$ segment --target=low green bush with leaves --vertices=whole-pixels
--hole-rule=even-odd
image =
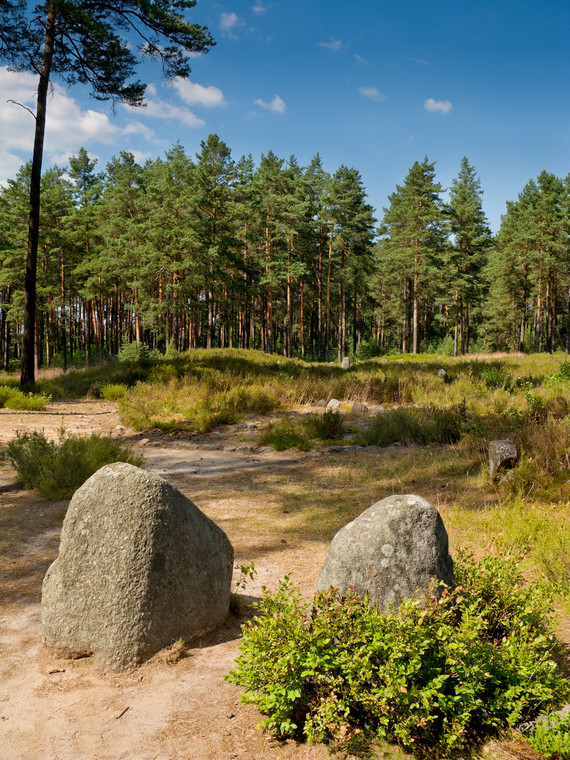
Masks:
[[[144,457],[135,455],[120,441],[94,434],[87,438],[62,433],[58,442],[48,440],[43,432],[19,433],[8,445],[8,455],[25,487],[36,490],[42,497],[59,500],[69,499],[77,489],[93,474],[104,465],[119,461],[139,466],[144,465]]]
[[[440,597],[432,596],[404,601],[396,612],[384,615],[368,604],[367,600],[353,595],[342,597],[333,589],[318,594],[309,602],[304,601],[288,575],[273,594],[265,589],[254,620],[244,625],[240,654],[228,679],[244,688],[243,701],[255,704],[265,716],[262,727],[277,736],[292,736],[316,741],[345,740],[358,733],[395,742],[409,750],[446,756],[477,742],[569,697],[569,687],[552,658],[555,641],[548,616],[549,600],[543,588],[526,586],[513,560],[491,557],[478,564],[469,556],[461,556],[456,564],[456,588],[446,589]]]
[[[563,718],[553,712],[544,722],[540,722],[536,729],[534,735],[529,737],[528,740],[532,747],[543,755],[546,759],[563,760],[570,758],[570,714]]]

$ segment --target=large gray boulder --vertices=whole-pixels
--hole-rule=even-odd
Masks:
[[[100,468],[73,496],[63,524],[59,555],[46,574],[42,591],[42,618],[45,643],[62,655],[76,657],[94,654],[107,668],[119,670],[135,666],[180,638],[187,639],[223,624],[228,615],[233,561],[233,549],[225,533],[184,495],[160,477],[125,463],[117,463]]]
[[[453,562],[448,552],[448,536],[439,512],[427,500],[415,495],[395,495],[377,502],[350,523],[343,527],[333,538],[318,578],[317,590],[325,590],[332,586],[344,593],[354,590],[359,595],[369,595],[370,602],[384,612],[398,608],[400,601],[427,590],[434,581],[442,581],[448,585],[453,585]]]

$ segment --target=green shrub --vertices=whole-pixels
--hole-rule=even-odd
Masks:
[[[135,455],[120,441],[93,434],[88,438],[71,435],[61,434],[58,442],[49,441],[41,431],[30,433],[19,433],[8,445],[8,455],[25,487],[33,489],[45,498],[58,499],[69,499],[82,484],[103,465],[118,461],[127,462],[137,466],[142,466],[144,461],[143,457]]]
[[[306,451],[310,450],[312,446],[306,435],[302,425],[291,419],[287,419],[273,425],[270,425],[260,438],[260,445],[272,445],[276,450],[281,451],[291,448],[298,448],[299,450]]]
[[[456,442],[461,438],[465,412],[463,408],[440,409],[433,407],[421,408],[399,408],[375,415],[371,418],[369,427],[362,435],[362,440],[368,445],[388,446],[397,441],[424,445],[433,443],[440,444]]]
[[[551,714],[546,721],[539,724],[534,735],[528,738],[528,740],[532,747],[542,754],[546,758],[554,758],[558,760],[570,758],[570,714],[563,718],[556,714]]]
[[[0,405],[8,409],[19,410],[42,411],[48,406],[51,401],[51,396],[46,394],[36,394],[30,392],[26,393],[16,388],[7,388],[8,393],[4,392],[0,392]]]
[[[6,401],[12,394],[14,389],[5,385],[0,385],[0,408],[4,407]]]
[[[117,383],[107,384],[100,387],[99,394],[101,398],[110,401],[117,401],[125,396],[128,390],[128,385]]]
[[[335,440],[343,437],[345,431],[344,416],[340,411],[332,410],[326,410],[321,414],[307,416],[304,421],[304,426],[309,436],[318,440],[325,441]]]
[[[353,594],[343,598],[334,590],[317,594],[310,603],[304,602],[287,575],[274,594],[265,589],[254,620],[244,625],[240,654],[228,679],[244,688],[243,701],[255,704],[266,717],[261,726],[278,736],[294,736],[311,740],[343,740],[359,732],[399,743],[408,749],[448,753],[461,749],[536,713],[539,708],[561,702],[569,693],[568,683],[558,671],[551,655],[555,643],[547,616],[549,601],[543,589],[526,587],[512,559],[487,559],[478,565],[470,557],[461,557],[456,565],[457,587],[443,592],[440,598],[432,596],[404,601],[395,613],[384,615]]]

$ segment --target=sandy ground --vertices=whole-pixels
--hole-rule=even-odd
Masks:
[[[232,616],[224,627],[177,659],[168,649],[132,673],[117,674],[103,671],[92,659],[57,660],[41,646],[41,583],[47,567],[57,555],[60,525],[67,504],[48,502],[23,489],[6,461],[0,465],[0,512],[19,520],[25,535],[0,556],[0,760],[164,759],[207,760],[272,760],[283,759],[320,760],[329,756],[325,748],[274,742],[256,727],[261,717],[253,707],[241,704],[239,689],[224,679],[238,652],[240,621]],[[242,454],[220,450],[204,450],[191,443],[166,444],[153,440],[143,448],[150,469],[170,480],[192,499],[197,489],[206,489],[220,477],[226,479],[294,465],[300,457],[289,453]],[[118,418],[114,404],[94,401],[73,403],[55,402],[45,414],[0,411],[0,444],[5,444],[19,430],[43,430],[50,437],[56,437],[61,428],[74,433],[116,433]],[[326,549],[309,541],[295,545],[277,539],[258,549],[255,558],[258,575],[247,588],[247,595],[258,596],[262,585],[272,586],[291,569],[308,594],[314,586]],[[223,499],[199,505],[231,535],[236,515],[227,512],[232,509]],[[247,545],[255,546],[255,536],[239,537],[236,548],[236,562],[248,562]],[[133,435],[133,446],[143,451],[137,437]]]

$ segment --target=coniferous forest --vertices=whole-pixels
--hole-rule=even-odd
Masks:
[[[551,351],[570,348],[570,175],[562,179],[544,171],[522,189],[517,200],[509,201],[497,236],[491,234],[482,205],[483,190],[475,170],[464,157],[445,198],[432,161],[416,162],[380,212],[371,207],[358,169],[341,166],[332,174],[325,171],[318,153],[307,167],[269,152],[256,163],[250,154],[235,161],[227,144],[211,134],[192,158],[178,142],[162,157],[139,166],[131,153],[122,152],[101,171],[84,148],[63,167],[54,167],[43,173],[37,284],[36,366],[67,366],[118,353],[125,342],[137,341],[150,349],[214,347],[254,348],[312,360],[338,360],[348,353],[363,357],[390,352],[463,354],[474,350]],[[25,262],[28,229],[30,165],[26,164],[0,191],[0,369],[16,369],[22,348]]]

